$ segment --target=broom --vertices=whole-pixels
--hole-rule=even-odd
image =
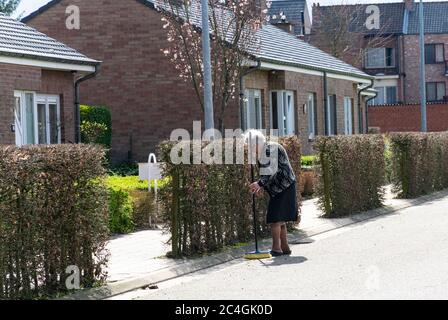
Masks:
[[[258,230],[257,222],[256,201],[256,196],[254,193],[252,196],[252,204],[253,218],[254,228],[255,246],[255,250],[254,252],[246,253],[244,257],[246,259],[252,260],[259,259],[267,259],[272,257],[269,251],[260,251],[258,245],[258,238],[257,234]],[[255,181],[254,176],[254,166],[255,165],[251,164],[251,181],[253,182]]]

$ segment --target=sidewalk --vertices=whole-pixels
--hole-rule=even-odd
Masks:
[[[169,259],[164,256],[172,249],[167,243],[169,239],[169,234],[160,230],[148,230],[115,237],[109,243],[107,247],[111,254],[108,271],[108,282],[116,282],[138,277],[142,276],[149,273],[167,268],[180,265],[188,260],[179,260]],[[319,217],[323,214],[318,208],[316,199],[303,201],[302,206],[302,220],[300,224],[299,229],[306,232],[308,236],[341,226],[345,225],[352,220],[353,217],[349,218],[335,219],[326,219]],[[391,205],[404,201],[395,199],[388,191],[386,205]],[[294,237],[291,237],[292,242]]]
[[[140,288],[224,263],[241,257],[246,252],[253,249],[253,246],[234,249],[214,255],[195,259],[183,259],[177,260],[165,258],[166,253],[170,250],[170,246],[166,244],[169,238],[168,234],[160,230],[149,230],[116,237],[111,240],[107,246],[111,254],[108,270],[108,284],[103,287],[77,293],[67,299],[102,299]],[[384,207],[344,218],[332,219],[321,218],[322,213],[318,208],[316,199],[307,200],[302,203],[302,220],[298,230],[289,236],[291,243],[299,243],[310,237],[318,234],[377,217],[448,195],[448,190],[438,192],[412,200],[394,199],[388,187]],[[270,239],[262,240],[260,247],[268,249],[270,245]]]

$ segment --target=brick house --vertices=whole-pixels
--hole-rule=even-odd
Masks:
[[[377,97],[371,102],[372,105],[395,104],[418,104],[420,100],[419,85],[419,68],[420,64],[419,45],[419,4],[411,0],[404,0],[403,2],[371,4],[379,8],[381,26],[379,35],[375,29],[368,31],[364,24],[371,12],[366,12],[368,4],[362,5],[359,16],[355,17],[351,29],[362,32],[364,38],[359,41],[353,40],[351,51],[363,50],[363,58],[358,63],[354,62],[349,52],[341,59],[356,66],[371,75],[375,76],[375,82],[374,87],[378,93]],[[448,2],[425,2],[424,7],[425,36],[427,102],[443,102],[447,100],[448,72],[447,64],[448,56],[446,48],[448,44],[448,26],[446,22],[448,14]],[[313,26],[319,24],[331,10],[329,6],[313,5]],[[321,40],[318,35],[312,33],[311,42],[327,52],[328,48]],[[368,38],[374,36],[384,37],[384,41],[370,48]],[[351,6],[355,11],[358,6]]]
[[[112,112],[112,158],[114,162],[134,160],[141,161],[146,160],[149,152],[153,152],[160,141],[169,138],[173,129],[179,128],[192,129],[192,121],[202,121],[203,115],[192,86],[179,80],[178,73],[161,51],[167,47],[166,36],[160,14],[155,8],[152,0],[129,0],[115,1],[93,0],[54,0],[24,19],[26,23],[101,61],[102,66],[96,78],[82,85],[82,100],[84,104],[108,106]],[[242,106],[236,100],[226,112],[226,128],[253,128],[278,129],[282,135],[298,134],[302,140],[305,152],[312,152],[312,139],[316,134],[357,133],[362,131],[364,109],[362,101],[367,93],[365,89],[372,81],[372,77],[356,68],[325,53],[291,34],[271,25],[267,25],[260,30],[261,48],[255,56],[254,67],[244,79],[246,100]],[[66,7],[75,4],[80,9],[81,27],[78,31],[65,29]]]
[[[91,78],[100,62],[91,59],[26,25],[0,13],[0,144],[14,144],[19,146],[29,144],[46,144],[75,142],[76,113],[75,99],[76,83]]]

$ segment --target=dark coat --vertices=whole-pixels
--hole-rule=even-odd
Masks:
[[[260,170],[261,179],[259,180],[258,184],[265,189],[270,196],[272,198],[283,192],[296,182],[296,178],[285,149],[279,143],[270,142],[265,145],[260,161],[258,163]]]

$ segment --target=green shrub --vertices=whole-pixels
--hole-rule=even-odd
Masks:
[[[391,146],[392,150],[392,180],[394,187],[394,191],[402,198],[411,198],[430,193],[436,190],[440,190],[448,187],[448,133],[394,133],[390,135]]]
[[[171,163],[170,155],[174,142],[165,142],[160,145],[161,160],[164,164],[163,173],[166,183],[160,194],[160,203],[165,204],[164,217],[171,233],[172,256],[176,257],[193,255],[220,250],[225,246],[249,241],[253,239],[252,196],[248,190],[251,178],[249,165],[237,165],[233,164],[225,165],[209,165],[203,164],[187,165],[183,164],[177,165]],[[279,140],[288,153],[292,165],[298,179],[300,178],[301,163],[300,158],[300,143],[297,137],[290,137]],[[265,221],[265,214],[267,203],[267,195],[257,199],[258,225],[260,235],[266,235],[268,230]],[[217,140],[213,143],[225,143],[225,141]],[[299,204],[300,196],[299,188],[297,188]]]
[[[109,221],[109,229],[111,233],[125,234],[134,231],[134,224],[132,219],[133,213],[133,207],[132,200],[128,192],[119,189],[113,188],[109,188],[109,212],[110,216]]]
[[[306,168],[313,167],[317,162],[317,156],[311,155],[313,156],[302,156],[301,158],[301,162],[302,168]]]
[[[319,200],[319,205],[327,217],[333,217],[347,215],[372,209],[382,206],[384,195],[384,174],[385,170],[384,149],[384,141],[381,135],[358,135],[356,136],[343,136],[319,137],[316,141],[315,148],[319,153],[318,180],[316,190]]]
[[[134,229],[145,229],[153,227],[155,223],[159,222],[158,208],[155,204],[155,197],[154,192],[148,192],[148,181],[141,181],[138,176],[109,176],[107,179],[107,184],[110,190],[111,222],[110,228],[112,233],[128,233],[134,231]],[[163,188],[165,182],[162,180],[158,182],[158,188]],[[151,187],[154,188],[154,181],[151,181]]]
[[[138,171],[138,164],[136,163],[129,163],[125,162],[127,163],[120,163],[122,164],[112,166],[109,170],[109,174],[112,175],[125,177],[126,176],[138,176],[139,172]]]
[[[106,275],[104,269],[107,262],[107,253],[105,245],[109,235],[107,225],[108,218],[107,201],[107,192],[104,180],[105,171],[103,167],[104,153],[100,148],[90,145],[53,145],[49,146],[31,146],[20,148],[0,146],[0,299],[37,299],[66,293],[67,266],[77,266],[80,271],[80,283],[82,288],[91,287],[104,280]]]
[[[81,119],[81,141],[84,143],[92,143],[99,144],[103,146],[107,149],[111,148],[112,125],[111,118],[111,113],[109,109],[105,107],[101,107],[81,105],[80,107]]]

